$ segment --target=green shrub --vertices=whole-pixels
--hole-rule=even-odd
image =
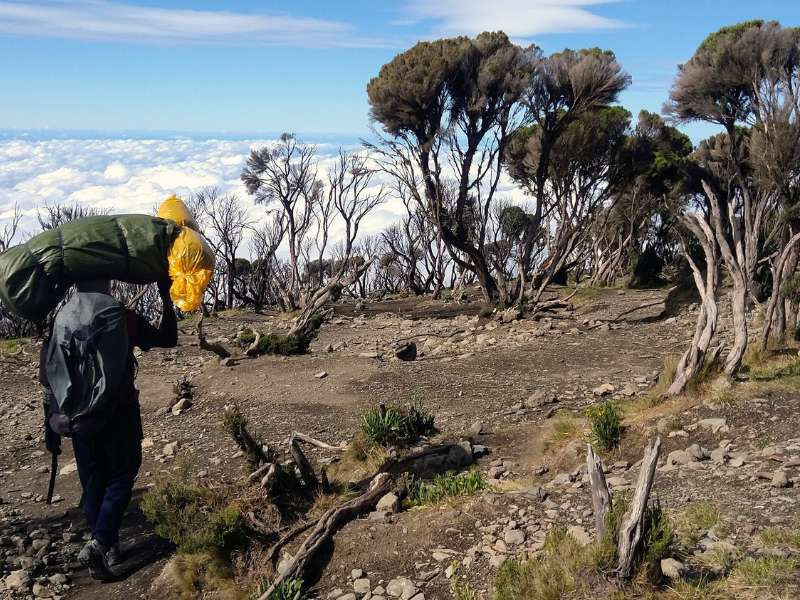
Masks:
[[[311,341],[307,336],[285,335],[270,333],[262,335],[259,341],[258,350],[259,354],[270,354],[287,356],[303,354],[307,351]]]
[[[587,409],[586,414],[591,422],[592,437],[601,449],[605,450],[609,450],[615,447],[619,444],[622,429],[620,415],[614,404],[610,402],[603,402]]]
[[[314,326],[310,329],[311,333],[306,335],[285,335],[273,333],[261,334],[256,350],[258,355],[270,354],[287,356],[303,354],[307,351],[314,334],[319,326],[318,322],[314,320]],[[250,328],[241,330],[237,336],[237,341],[241,347],[249,347],[256,339],[256,333]]]
[[[363,413],[361,419],[360,431],[366,441],[383,446],[414,443],[422,437],[436,432],[434,416],[419,403],[410,403],[403,407],[399,406],[387,407],[382,405],[370,409]]]
[[[435,504],[446,498],[472,494],[487,488],[487,483],[483,475],[478,471],[469,471],[462,473],[450,472],[436,476],[430,484],[419,480],[412,480],[408,487],[407,501],[409,505],[416,506]]]
[[[175,544],[182,553],[193,553],[219,549],[228,551],[238,546],[242,541],[244,534],[244,522],[238,507],[223,500],[218,494],[206,487],[187,481],[188,476],[184,474],[176,478],[161,480],[143,496],[141,509],[148,520],[152,523],[157,534]]]

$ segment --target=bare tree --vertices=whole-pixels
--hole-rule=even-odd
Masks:
[[[369,167],[367,158],[364,154],[348,153],[340,150],[335,163],[328,173],[328,193],[337,215],[344,225],[344,238],[342,242],[342,250],[330,277],[324,285],[308,293],[305,298],[303,309],[292,326],[291,333],[297,335],[307,333],[311,321],[328,302],[338,296],[342,289],[357,281],[370,266],[375,257],[361,257],[357,260],[354,252],[355,244],[363,218],[386,198],[387,191],[382,185],[374,189],[373,182],[375,171]]]
[[[323,192],[323,184],[317,177],[318,166],[315,147],[298,143],[294,135],[283,134],[276,146],[266,146],[252,151],[241,177],[249,193],[254,196],[257,203],[268,205],[277,203],[285,213],[289,261],[288,302],[292,310],[298,307],[302,281],[300,265],[304,241],[314,222],[314,214]]]
[[[7,250],[13,243],[19,231],[19,226],[22,218],[22,214],[17,204],[13,204],[11,217],[4,221],[2,228],[0,228],[0,252]]]
[[[224,281],[224,306],[229,309],[234,307],[236,296],[235,292],[237,275],[236,255],[244,239],[244,234],[252,224],[246,207],[238,196],[231,193],[223,194],[216,188],[209,188],[196,193],[191,204],[195,210],[195,216],[205,225],[204,230],[207,239],[214,249],[217,256],[221,258],[223,267],[220,271]]]

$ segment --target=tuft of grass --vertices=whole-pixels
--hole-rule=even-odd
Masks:
[[[751,370],[751,379],[758,381],[768,381],[776,379],[782,379],[800,376],[800,359],[796,359],[791,362],[782,366],[770,364],[760,366]]]
[[[664,358],[664,365],[656,383],[650,390],[648,394],[648,400],[652,403],[657,403],[667,391],[675,378],[680,357],[674,355],[670,355]]]
[[[781,545],[784,546],[789,546],[793,548],[800,549],[800,529],[794,529],[790,530],[777,528],[767,528],[759,532],[758,536],[764,545],[771,546]]]
[[[237,505],[226,501],[216,492],[202,485],[189,481],[188,474],[184,473],[177,477],[160,480],[143,496],[140,507],[147,519],[152,523],[157,534],[175,544],[182,553],[200,553],[210,551],[222,551],[229,552],[239,546],[244,538],[244,520]]]
[[[413,444],[422,437],[430,435],[436,432],[434,415],[425,409],[420,402],[416,401],[403,406],[392,406],[388,407],[381,405],[367,410],[361,417],[360,433],[365,441],[381,446],[402,445]]]
[[[618,445],[620,440],[622,428],[620,414],[615,405],[609,401],[594,405],[587,409],[586,414],[591,423],[591,435],[596,444],[603,450],[610,450]]]
[[[583,573],[590,565],[590,553],[562,528],[556,528],[547,535],[542,553],[534,558],[522,561],[515,559],[507,560],[499,570],[495,579],[493,600],[561,600],[577,590],[580,582],[584,580]]]
[[[695,546],[703,535],[709,530],[718,524],[720,520],[720,513],[718,507],[711,501],[702,500],[688,503],[677,515],[675,519],[676,531],[679,537],[683,543],[690,547]]]
[[[730,578],[730,583],[734,586],[743,586],[751,588],[758,588],[764,590],[773,590],[786,584],[796,582],[798,575],[798,563],[796,559],[772,557],[752,558],[743,560],[737,565]]]
[[[174,559],[174,570],[179,600],[190,600],[208,593],[219,592],[224,594],[234,592],[235,588],[234,575],[229,563],[216,552],[205,552],[190,554],[179,554]]]
[[[11,355],[20,353],[25,344],[29,343],[30,338],[11,338],[7,339],[0,339],[0,355]]]
[[[486,488],[488,484],[480,471],[469,471],[461,473],[450,472],[436,476],[431,483],[413,479],[408,488],[407,503],[411,506],[419,506],[435,504],[447,498],[474,494]]]
[[[544,439],[544,449],[547,450],[557,447],[559,447],[568,442],[583,435],[583,430],[580,421],[573,417],[565,415],[560,415],[550,420],[549,424],[550,428],[545,434]]]

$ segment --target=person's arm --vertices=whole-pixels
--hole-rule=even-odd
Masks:
[[[169,295],[169,287],[165,284],[159,284],[159,290],[162,300],[163,308],[158,329],[152,326],[142,315],[135,314],[135,332],[131,340],[131,345],[136,346],[145,351],[155,347],[170,348],[177,346],[177,319],[172,301]]]

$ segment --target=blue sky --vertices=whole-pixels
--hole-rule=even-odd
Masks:
[[[515,40],[535,42],[548,52],[568,47],[598,46],[614,50],[634,81],[621,102],[634,113],[641,108],[659,111],[678,63],[686,60],[706,35],[721,26],[753,18],[776,19],[787,25],[800,25],[800,3],[796,0],[727,1],[717,0],[386,0],[210,1],[146,0],[0,1],[0,130],[91,130],[99,132],[192,132],[205,134],[250,136],[291,130],[307,136],[323,134],[358,137],[368,131],[367,81],[395,54],[419,40],[491,29],[505,29]],[[689,129],[695,140],[707,131],[700,126]]]

